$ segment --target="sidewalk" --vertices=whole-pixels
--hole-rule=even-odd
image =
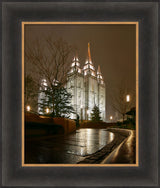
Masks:
[[[136,155],[136,151],[135,147],[136,143],[135,136],[135,131],[133,130],[129,130],[123,129],[126,133],[126,130],[129,134],[129,135],[120,145],[105,158],[101,163],[102,164],[133,164],[135,163]],[[120,129],[114,129],[114,131],[118,130]],[[113,131],[111,130],[110,130],[111,132]]]

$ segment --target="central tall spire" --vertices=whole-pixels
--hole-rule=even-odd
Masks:
[[[91,58],[90,47],[90,43],[88,43],[88,59],[91,63]]]
[[[84,75],[92,74],[90,75],[95,76],[96,76],[95,69],[91,60],[90,44],[91,43],[88,43],[88,56],[85,63],[83,70],[84,70]]]

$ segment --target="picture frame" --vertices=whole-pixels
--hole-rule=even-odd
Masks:
[[[158,2],[135,2],[131,1],[123,2],[64,2],[31,2],[2,2],[2,8],[3,12],[2,19],[2,68],[2,120],[2,186],[77,186],[75,187],[87,186],[158,186],[158,169],[158,107],[157,103],[158,99],[158,36]],[[21,141],[22,117],[21,119],[22,99],[21,93],[22,89],[22,81],[21,46],[21,22],[24,21],[83,21],[126,21],[126,19],[129,21],[135,21],[139,22],[139,107],[139,167],[133,167],[76,167],[72,166],[60,167],[21,167],[21,150],[22,148]]]

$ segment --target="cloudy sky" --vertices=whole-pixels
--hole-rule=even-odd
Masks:
[[[77,25],[73,24],[61,25],[25,25],[25,41],[29,41],[30,44],[36,39],[41,39],[50,35],[56,40],[61,37],[70,44],[76,46],[78,55],[80,62],[82,68],[87,57],[87,52],[88,42],[90,42],[91,54],[92,61],[97,71],[98,64],[100,65],[102,74],[106,85],[106,98],[107,96],[106,105],[106,114],[107,120],[110,115],[116,116],[112,106],[109,97],[115,89],[124,81],[129,91],[131,90],[135,90],[136,85],[136,26],[129,24],[111,25],[107,24],[99,25]]]

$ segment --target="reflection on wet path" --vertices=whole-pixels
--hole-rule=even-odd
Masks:
[[[86,156],[94,153],[102,148],[107,144],[113,140],[114,136],[114,134],[110,132],[106,131],[106,129],[79,129],[75,133],[65,136],[56,136],[52,138],[40,140],[41,139],[34,141],[36,140],[27,141],[26,144],[26,163],[42,163],[46,164],[48,163],[52,163],[59,164],[57,163],[66,164],[74,164],[84,159],[85,157]]]

